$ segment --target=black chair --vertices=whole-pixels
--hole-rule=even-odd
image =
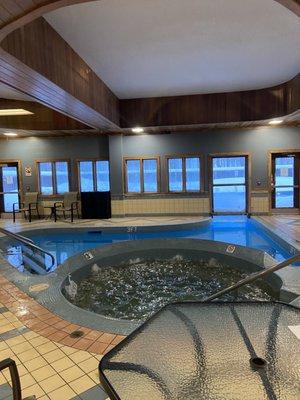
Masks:
[[[15,361],[9,358],[0,361],[0,371],[4,370],[4,369],[8,368],[10,372],[12,384],[13,398],[13,400],[22,400],[21,387],[20,379],[17,367]],[[36,400],[36,396],[35,395],[24,398],[23,400]]]
[[[24,213],[24,216],[26,220],[27,218],[26,213],[28,213],[28,221],[31,222],[32,218],[32,211],[36,211],[38,217],[40,220],[40,216],[38,206],[38,192],[29,192],[24,195],[24,201],[20,203],[19,207],[19,203],[14,203],[13,206],[13,222],[17,221],[16,220],[16,213],[19,212]]]

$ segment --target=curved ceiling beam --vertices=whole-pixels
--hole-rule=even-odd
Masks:
[[[25,2],[24,6],[21,1],[12,0],[9,2],[4,1],[4,5],[0,5],[0,41],[7,35],[14,30],[22,26],[47,13],[66,6],[89,2],[94,0],[35,0],[35,2],[30,4]],[[300,0],[274,0],[290,10],[298,16],[300,16]]]
[[[71,5],[74,5],[82,3],[90,2],[92,0],[38,0],[30,5],[28,3],[22,6],[19,2],[15,0],[11,0],[10,4],[6,4],[0,5],[0,43],[3,39],[3,38],[13,31],[41,16],[57,9]]]
[[[300,0],[274,0],[282,5],[287,8],[298,16],[300,17]]]

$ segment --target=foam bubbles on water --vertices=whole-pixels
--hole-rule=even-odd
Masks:
[[[170,260],[156,260],[146,261],[138,258],[116,266],[105,267],[94,264],[91,268],[91,275],[78,283],[76,298],[71,301],[79,307],[114,318],[133,320],[145,320],[156,311],[170,302],[190,300],[200,300],[213,293],[236,282],[247,275],[226,265],[221,265],[214,257],[207,261],[202,260],[196,261],[187,260],[178,254]],[[239,293],[231,293],[222,297],[222,300],[269,300],[270,296],[262,289],[256,285],[248,285],[239,289]]]

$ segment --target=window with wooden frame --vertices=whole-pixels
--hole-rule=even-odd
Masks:
[[[79,186],[81,192],[90,192],[94,191],[103,192],[110,191],[110,183],[109,160],[78,160],[78,166]]]
[[[170,192],[201,192],[203,184],[202,179],[201,156],[194,156],[172,157],[167,157],[168,190]]]
[[[39,182],[39,192],[44,195],[62,194],[68,192],[69,192],[69,162],[66,160],[56,160],[54,161],[38,161],[37,163]]]
[[[160,184],[159,177],[159,157],[143,157],[141,158],[124,158],[125,182],[125,189],[126,193],[132,194],[137,193],[158,193]]]

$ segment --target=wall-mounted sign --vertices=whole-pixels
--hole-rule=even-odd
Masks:
[[[25,176],[30,177],[32,176],[32,170],[31,166],[26,166],[25,169]]]

